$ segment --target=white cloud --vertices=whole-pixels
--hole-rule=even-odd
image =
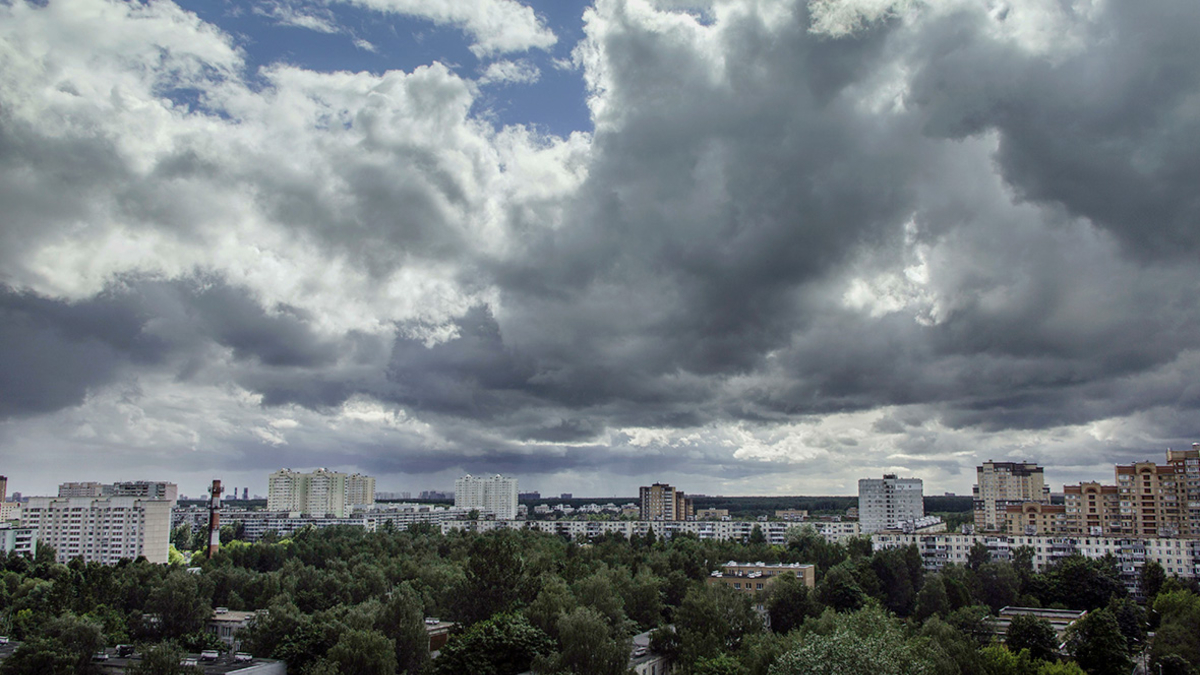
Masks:
[[[342,29],[327,10],[319,13],[305,10],[310,8],[301,8],[280,0],[274,0],[255,5],[253,12],[275,19],[278,24],[311,30],[322,33],[331,34],[341,33]]]
[[[526,60],[516,61],[504,60],[490,63],[478,81],[481,84],[531,84],[537,82],[541,74],[537,66]]]
[[[469,49],[480,58],[488,55],[526,51],[530,49],[548,49],[556,43],[557,37],[536,15],[533,9],[515,0],[337,0],[378,11],[422,18],[440,24],[458,26],[475,40]]]

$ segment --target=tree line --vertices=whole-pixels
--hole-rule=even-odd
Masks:
[[[1035,572],[1031,549],[1018,549],[1011,561],[993,561],[982,544],[971,550],[968,563],[926,572],[916,547],[874,551],[866,537],[833,544],[809,527],[793,528],[785,545],[769,545],[760,535],[743,542],[610,534],[584,542],[533,531],[449,532],[418,524],[406,530],[341,527],[303,530],[290,538],[249,543],[233,539],[212,559],[162,566],[138,560],[107,566],[77,560],[59,565],[47,546],[32,560],[14,555],[0,561],[0,631],[24,643],[0,667],[0,675],[97,673],[91,654],[105,646],[132,642],[143,656],[134,675],[186,673],[178,655],[221,644],[204,629],[215,607],[265,611],[242,637],[242,649],[261,657],[283,659],[299,675],[449,675],[454,674],[625,675],[634,634],[650,630],[653,650],[670,655],[680,675],[922,674],[951,675],[1049,675],[1129,673],[1134,659],[1143,657],[1164,673],[1195,673],[1200,661],[1200,595],[1194,581],[1168,578],[1154,562],[1144,567],[1139,588],[1144,606],[1128,596],[1114,560],[1072,557]],[[706,582],[711,572],[729,560],[815,564],[815,589],[786,574],[757,596]],[[1006,645],[995,641],[989,618],[1006,605],[1081,609],[1089,612],[1061,640],[1044,620],[1026,617],[1012,621]],[[425,617],[455,621],[455,633],[436,659],[430,659]],[[1146,650],[1148,630],[1157,634]]]

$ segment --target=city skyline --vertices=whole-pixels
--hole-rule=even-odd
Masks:
[[[543,0],[447,3],[388,0],[266,0],[250,3],[18,0],[0,5],[0,467],[13,492],[50,495],[60,481],[170,480],[195,497],[213,478],[266,495],[265,474],[287,465],[377,476],[379,491],[449,490],[458,476],[504,474],[546,494],[621,495],[662,480],[691,494],[854,495],[859,477],[920,476],[928,494],[967,494],[982,461],[1035,461],[1055,486],[1105,479],[1114,464],[1156,459],[1200,440],[1200,204],[1193,194],[1200,181],[1200,5],[1193,2],[1111,3],[842,0],[598,0],[587,6]]]

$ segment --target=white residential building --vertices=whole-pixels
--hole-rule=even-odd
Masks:
[[[374,505],[374,494],[375,478],[359,474],[349,474],[320,468],[312,472],[306,473],[283,469],[269,475],[267,510],[274,511],[297,512],[318,516],[331,515],[339,518],[344,517],[357,505]]]
[[[49,545],[55,548],[58,561],[63,562],[79,557],[88,562],[115,563],[123,558],[133,559],[144,555],[150,562],[166,564],[168,560],[172,502],[165,499],[145,499],[137,497],[67,497],[32,497],[22,510],[22,526],[36,528],[39,545]]]
[[[19,554],[32,557],[36,554],[37,544],[37,532],[35,528],[29,527],[13,527],[9,522],[0,523],[0,550],[7,554]]]
[[[921,479],[913,478],[899,478],[894,474],[885,474],[882,479],[860,479],[858,483],[859,487],[859,521],[861,533],[867,534],[880,531],[901,529],[904,522],[918,520],[924,517],[923,500],[923,484]]]
[[[513,520],[517,517],[518,501],[518,480],[497,475],[489,477],[476,477],[468,475],[456,480],[455,487],[455,504],[456,508],[473,509],[492,514],[498,520]]]

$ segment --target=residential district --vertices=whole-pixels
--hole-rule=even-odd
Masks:
[[[166,481],[64,482],[55,496],[8,495],[8,479],[0,476],[0,547],[9,561],[21,557],[36,561],[42,548],[59,564],[120,566],[139,559],[151,564],[187,566],[218,554],[222,546],[277,542],[330,528],[368,533],[412,531],[442,534],[537,530],[571,542],[672,540],[678,538],[783,547],[795,544],[797,537],[814,537],[841,548],[867,545],[869,552],[915,551],[922,574],[936,574],[956,565],[978,567],[979,560],[1020,563],[1037,573],[1071,559],[1106,561],[1130,598],[1146,604],[1148,570],[1194,585],[1200,577],[1200,442],[1187,450],[1166,450],[1164,463],[1150,460],[1115,465],[1111,482],[1083,482],[1054,492],[1037,463],[987,460],[977,467],[970,515],[949,525],[942,516],[926,513],[922,479],[889,474],[859,480],[857,504],[835,513],[786,508],[747,519],[722,508],[695,508],[695,498],[665,482],[640,487],[636,502],[569,504],[570,494],[556,502],[518,491],[518,478],[497,475],[460,477],[451,494],[428,492],[414,502],[408,493],[377,493],[374,477],[323,469],[302,472],[284,468],[268,475],[266,500],[251,500],[248,488],[225,490],[217,479],[204,500],[181,500],[176,484]],[[266,610],[217,607],[206,618],[206,630],[220,641],[183,661],[206,672],[267,673],[286,672],[287,662],[239,652],[240,639]],[[765,622],[771,619],[760,597],[781,576],[793,577],[810,590],[817,585],[817,564],[709,561],[707,583],[756,594],[755,606]],[[1053,625],[1060,635],[1086,611],[994,606],[993,625],[1002,635],[1015,616],[1030,614]],[[629,667],[639,674],[660,675],[671,671],[673,654],[651,648],[648,631],[632,639]],[[133,646],[122,645],[97,651],[90,666],[108,672],[134,672]],[[457,631],[455,623],[424,617],[433,654]],[[17,645],[0,636],[0,673],[9,672]],[[11,606],[0,614],[0,631],[15,626]]]

